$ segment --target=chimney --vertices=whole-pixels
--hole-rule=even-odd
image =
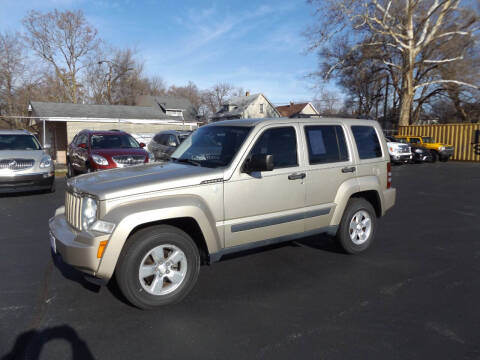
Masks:
[[[248,91],[246,91],[245,96],[247,96],[247,98],[250,94],[250,92]]]

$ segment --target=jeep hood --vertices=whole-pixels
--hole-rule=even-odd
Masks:
[[[97,197],[101,200],[106,200],[121,197],[170,189],[198,185],[203,181],[223,178],[223,169],[215,169],[184,164],[168,162],[166,163],[154,163],[130,167],[102,171],[78,176],[67,181],[67,187],[71,188],[76,192],[88,193]]]

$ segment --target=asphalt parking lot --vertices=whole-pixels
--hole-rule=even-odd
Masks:
[[[369,251],[359,256],[343,255],[334,242],[326,237],[315,237],[228,258],[212,266],[203,266],[194,289],[183,302],[154,311],[140,311],[126,304],[113,285],[99,289],[86,283],[76,273],[54,266],[50,254],[48,235],[48,219],[63,202],[63,179],[57,179],[57,192],[53,194],[24,194],[0,198],[0,358],[5,359],[224,359],[480,359],[480,164],[451,162],[393,167],[394,185],[398,190],[397,205],[381,220],[375,243]]]

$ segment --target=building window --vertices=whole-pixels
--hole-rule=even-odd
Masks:
[[[166,110],[166,115],[173,116],[182,116],[182,111],[178,110]]]
[[[260,104],[260,113],[262,113],[263,115],[264,111],[264,104]]]

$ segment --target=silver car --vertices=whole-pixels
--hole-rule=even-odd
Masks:
[[[0,193],[8,193],[24,191],[44,190],[52,192],[55,191],[55,180],[54,165],[52,159],[44,150],[34,135],[25,130],[0,130]]]

